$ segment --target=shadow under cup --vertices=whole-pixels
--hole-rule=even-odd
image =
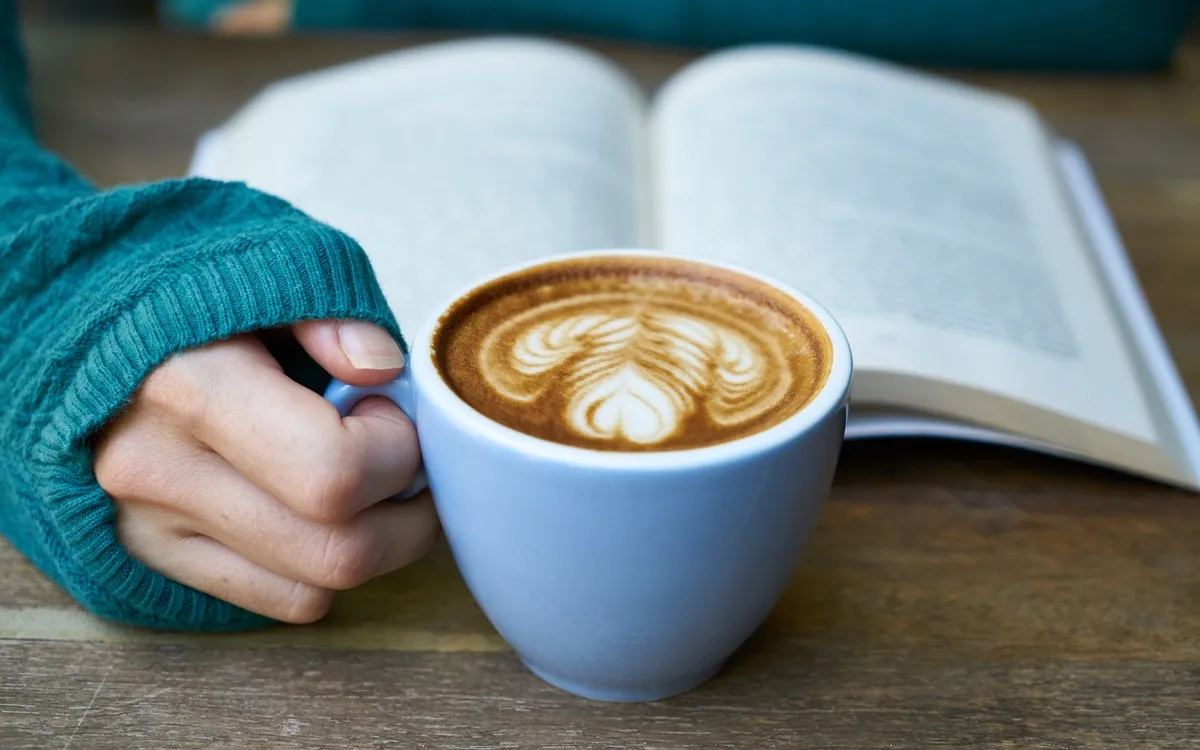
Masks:
[[[828,312],[804,294],[751,272],[676,258],[672,262],[740,274],[784,293],[818,321],[832,346],[828,376],[818,392],[797,412],[766,429],[718,444],[693,449],[632,452],[587,449],[539,439],[504,426],[469,406],[441,377],[431,352],[438,322],[431,322],[413,343],[410,366],[396,382],[376,389],[356,389],[335,382],[326,395],[344,414],[367,394],[391,396],[416,423],[427,480],[452,552],[468,586],[489,620],[532,672],[553,685],[582,697],[613,701],[653,701],[687,691],[707,681],[762,623],[789,582],[831,483],[844,436],[852,370],[851,353],[843,332]],[[658,252],[601,251],[562,257],[571,260],[664,256]],[[473,286],[554,262],[547,258]]]

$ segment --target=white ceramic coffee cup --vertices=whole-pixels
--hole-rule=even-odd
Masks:
[[[335,382],[326,395],[345,414],[366,395],[384,395],[395,400],[416,423],[427,480],[452,551],[467,584],[490,621],[536,675],[571,693],[602,700],[633,701],[661,699],[704,683],[763,621],[788,583],[830,486],[843,441],[853,367],[848,341],[832,315],[811,297],[782,283],[744,269],[704,263],[756,279],[783,292],[809,311],[828,335],[832,353],[829,376],[811,401],[789,417],[762,431],[715,445],[687,450],[628,453],[584,449],[543,440],[503,426],[467,405],[440,377],[430,352],[438,320],[431,320],[411,342],[408,368],[398,381],[376,388],[354,388]],[[647,250],[605,250],[543,259],[501,271],[446,300],[443,310],[489,281],[557,261],[618,256],[673,257]]]

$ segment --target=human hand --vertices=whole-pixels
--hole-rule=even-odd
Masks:
[[[345,420],[319,395],[291,380],[257,337],[246,335],[176,355],[154,371],[137,392],[130,407],[98,438],[94,468],[99,483],[116,502],[118,538],[132,555],[167,577],[273,619],[295,623],[318,621],[330,609],[335,591],[356,587],[376,576],[404,566],[424,555],[436,540],[438,522],[428,493],[404,502],[379,502],[401,492],[413,479],[420,461],[415,429],[399,409],[385,398],[365,398]],[[292,332],[309,356],[337,379],[366,387],[393,380],[403,366],[403,355],[388,333],[370,323],[356,321],[317,321],[293,325]]]

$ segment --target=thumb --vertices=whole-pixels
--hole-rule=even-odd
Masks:
[[[321,320],[297,323],[291,328],[298,342],[313,360],[340,381],[357,386],[370,386],[385,383],[395,378],[405,366],[404,357],[398,344],[387,331],[369,322],[356,320]]]

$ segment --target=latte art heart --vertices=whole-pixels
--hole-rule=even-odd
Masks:
[[[588,439],[627,441],[648,447],[674,437],[700,411],[715,424],[730,427],[753,420],[779,403],[787,395],[791,381],[784,358],[772,337],[763,336],[719,310],[687,309],[677,303],[654,303],[638,295],[600,292],[537,306],[505,322],[482,341],[480,370],[496,393],[512,401],[531,404],[553,389],[562,405],[565,427]]]
[[[493,280],[462,297],[439,320],[430,352],[441,377],[467,405],[494,422],[544,440],[592,450],[635,452],[672,451],[710,446],[748,436],[784,421],[806,405],[823,386],[829,374],[830,340],[821,325],[799,301],[765,282],[730,271],[665,257],[621,257],[555,261]]]

